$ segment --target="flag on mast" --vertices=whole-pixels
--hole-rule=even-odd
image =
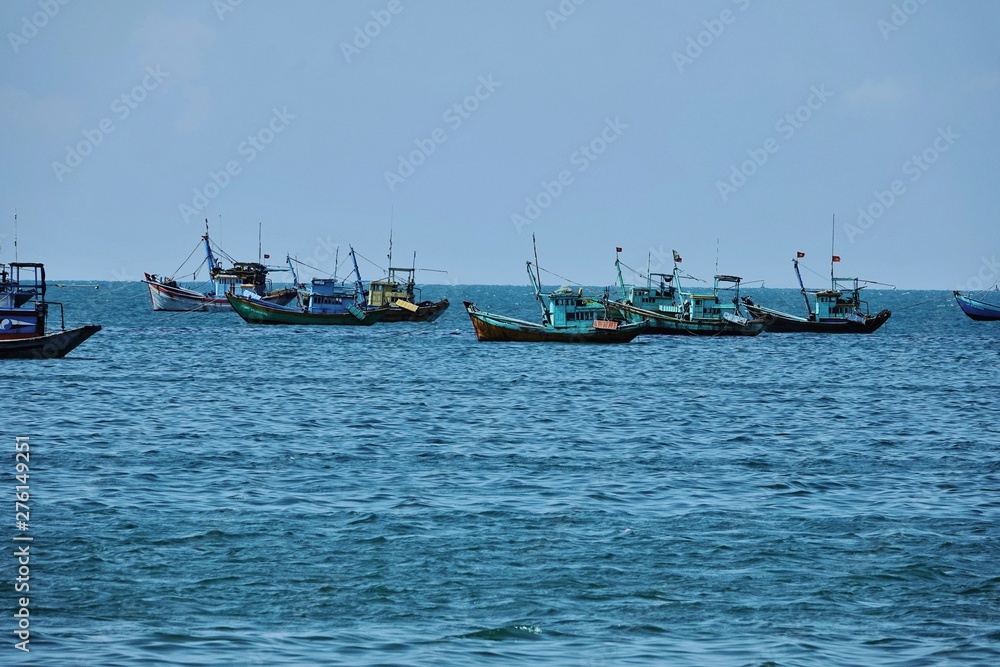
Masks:
[[[673,261],[678,263],[682,262],[682,258],[676,250],[672,250],[673,256]]]
[[[841,261],[841,257],[836,255],[835,254],[832,258],[832,262],[839,262]]]
[[[803,252],[797,252],[796,255],[797,258],[803,258],[805,257],[805,253]]]

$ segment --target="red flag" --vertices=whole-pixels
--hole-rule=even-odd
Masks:
[[[833,255],[832,260],[834,262],[840,262],[841,260],[840,256]]]
[[[796,252],[797,258],[801,258],[805,257],[805,253],[801,252]]]
[[[620,247],[616,247],[616,252],[618,253],[622,252],[622,248]]]
[[[268,254],[264,254],[263,257],[265,259],[269,259],[270,257],[270,255]]]
[[[682,258],[676,250],[672,250],[673,256],[673,260],[678,263],[682,262]]]

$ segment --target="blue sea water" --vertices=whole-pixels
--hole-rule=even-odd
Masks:
[[[494,664],[622,665],[997,665],[1000,657],[1000,325],[968,321],[946,292],[882,291],[868,294],[872,307],[895,311],[884,328],[870,336],[764,334],[753,339],[644,337],[621,347],[477,343],[460,301],[473,300],[484,309],[536,319],[537,311],[527,287],[447,286],[424,288],[424,298],[450,297],[453,307],[435,324],[381,324],[374,327],[252,327],[232,314],[153,314],[141,283],[101,283],[100,289],[52,287],[50,298],[66,303],[67,324],[100,323],[105,328],[62,361],[1,361],[6,386],[2,424],[8,518],[4,550],[0,663],[44,665],[467,665]],[[30,654],[15,650],[13,475],[15,436],[31,436]],[[796,290],[754,290],[760,303],[798,309]]]

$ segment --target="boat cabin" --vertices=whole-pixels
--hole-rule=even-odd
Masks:
[[[585,330],[594,328],[594,322],[606,320],[606,308],[596,300],[583,297],[582,288],[576,291],[567,286],[563,286],[550,293],[546,310],[548,323],[552,326],[558,328],[573,328]]]
[[[39,263],[23,263],[13,262],[7,265],[0,265],[0,340],[27,338],[44,335],[45,322],[48,311],[48,304],[45,300],[46,287],[44,266]]]
[[[226,293],[234,293],[238,294],[248,290],[259,296],[265,296],[271,289],[270,282],[267,278],[268,270],[264,265],[254,262],[236,262],[231,269],[224,269],[218,266],[212,272],[212,278],[215,284],[215,296],[224,297]]]
[[[390,267],[387,278],[370,281],[368,295],[368,305],[377,308],[393,305],[399,300],[414,303],[415,291],[414,269]],[[396,277],[397,272],[408,274],[405,282],[399,281]]]
[[[333,278],[314,278],[311,282],[311,290],[307,296],[306,311],[312,313],[321,313],[328,314],[349,312],[349,306],[354,305],[356,293],[354,287],[349,287],[343,283]]]

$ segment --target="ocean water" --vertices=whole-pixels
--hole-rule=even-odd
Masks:
[[[453,306],[437,323],[353,327],[252,327],[233,314],[153,314],[141,283],[101,283],[99,288],[52,288],[50,298],[66,303],[67,324],[100,323],[105,328],[62,361],[2,361],[5,383],[2,430],[8,515],[14,514],[14,436],[30,436],[30,654],[17,651],[13,515],[4,534],[0,663],[43,665],[467,665],[494,664],[619,665],[1000,665],[1000,326],[966,319],[946,292],[870,292],[871,306],[895,311],[885,328],[871,336],[764,335],[747,339],[644,337],[622,347],[477,343],[460,302],[468,298],[485,309],[536,319],[537,311],[527,287],[448,286],[424,288],[424,298],[448,295]],[[797,310],[796,290],[752,291],[758,302]]]

